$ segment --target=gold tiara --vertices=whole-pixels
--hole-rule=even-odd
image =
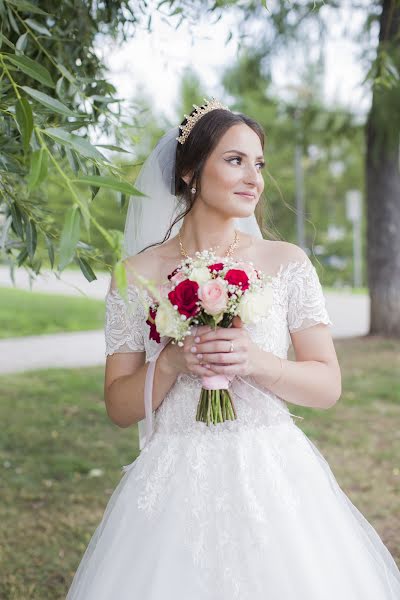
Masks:
[[[176,138],[180,144],[184,144],[192,129],[197,122],[206,114],[216,109],[222,109],[227,110],[231,112],[229,108],[221,103],[217,100],[215,98],[211,98],[211,100],[204,99],[206,103],[200,107],[195,104],[192,106],[196,109],[192,115],[183,115],[186,119],[185,125],[180,125],[179,127],[182,132],[180,136]]]

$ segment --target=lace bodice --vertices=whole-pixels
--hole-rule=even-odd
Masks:
[[[202,382],[199,377],[182,374],[177,379],[162,403],[153,414],[155,433],[194,433],[211,434],[215,431],[234,430],[238,428],[270,425],[291,419],[287,406],[281,399],[268,390],[262,389],[250,378],[235,378],[230,387],[237,414],[237,420],[210,427],[194,420]],[[290,333],[302,330],[318,323],[332,324],[327,312],[321,285],[316,271],[309,258],[299,261],[293,261],[281,266],[270,281],[273,291],[272,307],[268,315],[255,324],[245,325],[251,337],[262,349],[285,359],[291,343]],[[118,352],[145,352],[146,361],[151,360],[160,346],[154,341],[149,339],[149,328],[146,323],[147,313],[145,308],[146,292],[140,291],[135,285],[128,285],[129,307],[116,290],[110,290],[106,299],[106,321],[105,325],[106,355]]]

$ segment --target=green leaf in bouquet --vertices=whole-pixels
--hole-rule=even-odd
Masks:
[[[16,102],[15,111],[16,118],[18,125],[22,138],[23,148],[25,153],[28,151],[32,133],[33,129],[33,116],[31,107],[29,102],[26,98],[22,98]]]
[[[72,261],[79,238],[80,234],[80,212],[78,206],[74,206],[67,210],[67,211],[61,236],[59,252],[60,256],[58,268],[61,271]]]
[[[40,64],[26,56],[6,54],[5,58],[15,66],[16,66],[27,75],[46,86],[54,88],[54,82],[48,70]],[[50,98],[51,97],[27,86],[22,86],[24,90],[37,100],[42,97]],[[33,91],[35,95],[31,93]]]

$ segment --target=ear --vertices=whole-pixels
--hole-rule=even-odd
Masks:
[[[193,172],[190,172],[182,176],[182,180],[188,185],[189,185],[191,181],[193,176]]]

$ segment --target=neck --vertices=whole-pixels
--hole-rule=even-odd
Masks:
[[[235,236],[235,222],[233,218],[223,218],[216,216],[213,218],[208,215],[207,219],[202,219],[195,215],[190,213],[184,218],[180,233],[184,248],[189,256],[193,256],[195,252],[215,248],[216,254],[223,255],[234,240]]]

